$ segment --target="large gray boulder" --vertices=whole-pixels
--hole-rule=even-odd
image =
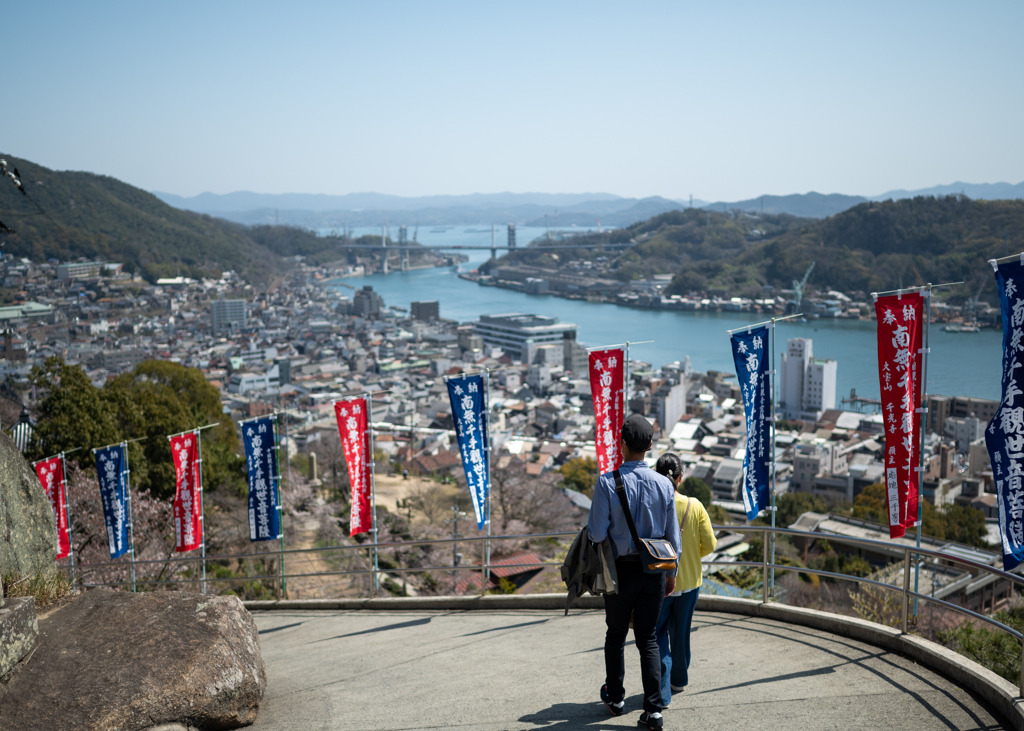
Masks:
[[[139,731],[166,724],[179,724],[206,729],[229,729],[254,723],[267,681],[255,622],[236,597],[206,596],[180,592],[134,594],[99,588],[76,598],[73,602],[39,621],[40,643],[34,655],[14,675],[0,704],[0,724],[4,729],[86,731]]]
[[[38,626],[35,609],[35,601],[33,597],[19,597],[8,600],[4,606],[0,606],[0,698],[5,694],[5,685],[17,667],[19,662],[24,658],[36,647],[38,640]]]
[[[49,572],[54,571],[57,548],[55,521],[52,508],[34,471],[8,436],[0,431],[0,574],[7,575],[16,572],[23,576],[34,575],[40,571]]]

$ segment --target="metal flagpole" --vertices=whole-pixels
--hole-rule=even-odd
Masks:
[[[629,364],[629,350],[630,342],[626,341],[625,345],[624,356],[625,361],[624,366],[624,397],[625,401],[624,406],[624,418],[628,418],[629,414],[629,377],[630,373]]]
[[[64,510],[68,533],[71,564],[72,590],[74,588],[75,582],[75,564],[73,544],[73,534],[71,522],[70,502],[67,495],[66,469],[65,452],[61,452],[59,456],[61,461],[62,471],[62,480],[61,491],[64,498]]]
[[[200,526],[202,533],[201,551],[202,561],[202,592],[205,596],[207,592],[206,571],[206,551],[205,542],[206,536],[205,529],[203,499],[201,435],[201,433],[198,429],[194,432],[196,440],[198,484],[200,515]]]
[[[918,485],[918,509],[916,525],[916,545],[920,550],[921,544],[922,518],[923,514],[923,485],[925,450],[927,403],[927,363],[929,351],[930,307],[932,286],[930,282],[921,293],[924,300],[925,310],[923,327],[924,331],[924,344],[920,351],[922,357],[921,386],[920,390],[921,399],[916,410],[921,420],[921,434],[919,446]],[[915,565],[915,593],[919,591],[921,557],[919,553]],[[918,600],[915,596],[913,611],[915,625],[918,615]]]
[[[776,524],[776,454],[777,442],[776,409],[777,390],[776,381],[775,338],[775,328],[776,318],[772,318],[768,328],[771,345],[771,372],[772,398],[770,402],[771,455],[770,456],[772,469],[771,474],[771,525],[773,529],[771,536],[771,564],[769,584],[769,596],[774,598],[774,584],[776,556],[776,535],[774,531]]]
[[[373,578],[371,586],[373,594],[375,597],[379,588],[378,583],[379,579],[378,572],[379,566],[377,545],[379,541],[378,536],[375,494],[375,471],[374,448],[374,433],[372,423],[372,398],[368,393],[365,398],[367,413],[367,426],[368,430],[371,470],[371,516],[373,537],[374,541],[372,550]]]
[[[277,458],[275,464],[277,472],[276,479],[277,490],[276,503],[276,507],[278,514],[278,522],[281,553],[280,560],[280,569],[282,592],[282,598],[287,598],[286,593],[285,562],[285,541],[283,523],[283,514],[281,502],[281,473],[280,464],[279,425],[279,413],[275,412],[273,415],[274,421],[274,448],[277,453]],[[286,444],[284,448],[287,456],[288,445]]]
[[[127,448],[128,442],[124,440],[121,444],[123,455],[123,473],[125,481],[125,487],[127,498],[130,538],[131,562],[132,591],[136,593],[135,553],[132,506],[130,482],[130,473]]]
[[[485,509],[486,515],[487,535],[488,539],[485,543],[484,572],[483,591],[485,594],[490,578],[491,543],[490,538],[492,534],[491,517],[491,462],[492,458],[491,439],[489,432],[489,374],[484,373],[484,388],[483,401],[484,405],[483,424],[486,433],[487,481],[488,490]]]

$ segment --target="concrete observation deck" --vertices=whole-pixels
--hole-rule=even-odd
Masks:
[[[597,697],[603,678],[604,615],[601,609],[572,609],[568,617],[555,610],[397,611],[282,611],[254,611],[268,673],[268,690],[254,727],[258,731],[466,728],[479,729],[549,729],[553,730],[635,728],[641,708],[639,657],[630,637],[626,649],[626,713],[612,718]],[[825,631],[755,616],[700,611],[695,615],[690,687],[675,697],[665,713],[665,729],[846,729],[1002,729],[1006,722],[990,704],[950,680],[900,654]]]

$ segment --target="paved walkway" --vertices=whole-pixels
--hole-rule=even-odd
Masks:
[[[517,611],[413,612],[409,611],[255,612],[268,673],[268,690],[255,731],[469,728],[549,730],[635,728],[641,708],[638,652],[627,645],[626,714],[613,719],[597,698],[603,679],[603,611],[574,611],[566,618],[559,611]],[[1004,728],[984,702],[935,673],[904,658],[857,641],[793,625],[737,615],[698,612],[696,616],[690,687],[665,712],[666,729],[723,729],[850,730],[903,728],[963,730]]]

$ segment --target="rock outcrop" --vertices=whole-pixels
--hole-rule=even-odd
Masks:
[[[6,683],[20,661],[24,658],[36,647],[38,639],[38,626],[35,609],[35,600],[31,597],[10,598],[0,608],[0,697],[4,696]]]
[[[229,729],[254,723],[267,681],[255,622],[237,598],[170,592],[135,594],[98,588],[77,598],[72,603],[39,621],[40,643],[34,655],[11,679],[6,697],[0,700],[0,716],[4,728],[80,731],[136,731],[173,723],[205,729]]]
[[[54,571],[57,548],[55,521],[52,508],[34,471],[8,436],[0,431],[0,573],[9,574],[16,572],[23,576],[34,575],[40,571]]]

